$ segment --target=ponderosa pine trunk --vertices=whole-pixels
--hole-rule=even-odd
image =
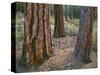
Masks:
[[[85,63],[89,63],[91,61],[90,54],[90,50],[92,39],[92,33],[94,18],[94,8],[92,7],[82,7],[81,10],[80,20],[80,24],[78,36],[76,45],[75,50],[75,54],[76,60],[77,58],[80,62]]]
[[[55,22],[54,35],[53,36],[57,38],[63,37],[64,35],[64,24],[63,13],[63,9],[62,5],[54,5],[54,7],[55,13],[54,11],[55,15]]]
[[[37,6],[37,11],[38,9],[37,14],[37,30],[36,34],[33,39],[33,40],[35,44],[34,46],[35,50],[35,58],[34,56],[35,62],[36,64],[40,64],[43,63],[44,60],[49,58],[52,54],[53,53],[52,48],[51,35],[51,31],[49,23],[49,5],[47,4],[39,4],[35,5]]]
[[[22,58],[23,56],[25,60],[23,61],[26,63],[30,64],[41,65],[44,61],[45,60],[49,58],[52,54],[53,53],[52,48],[51,36],[51,32],[49,22],[49,5],[47,4],[34,4],[28,3],[26,6],[26,13],[25,17],[24,32],[24,42],[23,51]]]
[[[21,64],[21,65],[25,65],[27,62],[26,63],[27,59],[27,55],[29,55],[31,55],[32,51],[32,45],[30,41],[30,26],[33,26],[31,25],[32,17],[33,10],[32,7],[32,3],[26,3],[25,11],[24,22],[24,40],[22,53]],[[31,56],[28,58],[30,59],[31,57]]]

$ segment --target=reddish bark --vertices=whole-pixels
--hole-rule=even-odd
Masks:
[[[92,33],[94,18],[94,8],[92,7],[82,7],[81,9],[80,24],[79,30],[78,37],[75,49],[75,54],[76,58],[82,62],[87,63],[91,61],[90,56],[90,50],[92,38]]]
[[[25,51],[27,52],[23,54],[25,55],[26,53],[26,63],[31,64],[41,65],[44,61],[45,59],[49,58],[52,54],[53,53],[52,48],[51,36],[51,32],[49,22],[49,5],[47,4],[32,4],[28,3],[26,8],[27,8],[25,19],[25,25],[24,23],[25,29],[24,27],[25,32],[24,30],[25,34],[24,32],[25,36],[24,45],[24,49],[23,51],[27,50]],[[33,17],[35,18],[32,18]]]
[[[54,35],[53,36],[57,38],[63,37],[64,35],[64,24],[63,13],[63,9],[62,5],[54,5],[55,15],[55,22]]]

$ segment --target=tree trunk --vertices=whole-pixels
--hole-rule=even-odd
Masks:
[[[90,56],[90,48],[92,40],[92,33],[94,18],[94,8],[92,7],[82,7],[81,10],[80,20],[80,24],[78,36],[76,45],[75,50],[75,55],[76,59],[77,59],[81,62],[85,63],[89,63],[91,61]]]
[[[23,49],[23,53],[25,49],[26,52],[23,54],[26,55],[26,63],[30,64],[41,65],[44,61],[44,60],[49,58],[52,54],[53,53],[52,49],[51,34],[49,22],[49,5],[45,4],[27,4],[27,8],[26,6],[27,10],[26,13],[25,22],[24,27],[25,25],[24,31],[25,29],[24,33],[25,31],[24,35],[25,34],[24,46],[25,48]]]
[[[54,5],[55,15],[55,22],[54,35],[53,36],[57,38],[63,37],[64,35],[64,24],[63,13],[63,9],[62,5]]]
[[[48,59],[48,56],[49,58],[52,54],[52,46],[51,48],[52,44],[51,39],[51,34],[49,22],[49,5],[45,4],[39,4],[38,9],[39,7],[38,14],[38,18],[39,22],[38,20],[37,34],[35,42],[36,42],[36,52],[35,53],[36,57],[34,58],[36,58],[36,62],[41,64],[42,63],[44,59]]]
[[[30,32],[30,26],[33,26],[31,25],[32,17],[32,12],[33,14],[32,9],[32,3],[26,3],[25,14],[24,28],[24,41],[22,55],[21,64],[24,65],[25,65],[27,60],[27,56],[30,55],[28,58],[30,59],[31,57],[32,50],[32,46],[30,40],[30,35],[31,37]]]
[[[72,19],[73,19],[73,6],[70,6],[70,13],[68,14],[70,14],[69,18]]]
[[[65,12],[64,10],[65,15],[64,13],[65,17],[65,20],[68,21],[70,20],[69,15],[69,6],[65,6]]]

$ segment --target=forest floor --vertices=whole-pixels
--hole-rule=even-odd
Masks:
[[[16,66],[18,69],[17,70],[19,73],[20,71],[23,72],[21,71],[25,72],[28,71],[26,72],[39,71],[46,71],[61,70],[66,70],[77,69],[92,68],[96,68],[97,66],[97,58],[96,53],[92,51],[91,54],[92,62],[87,64],[84,64],[80,66],[79,65],[71,66],[70,64],[71,62],[70,61],[73,54],[75,48],[74,48],[76,43],[77,37],[75,36],[65,36],[67,37],[59,38],[54,38],[52,39],[53,49],[54,53],[52,57],[49,58],[49,60],[45,61],[42,65],[37,68],[37,69],[33,67],[29,68],[23,69],[19,66],[19,68],[18,65]],[[18,51],[17,52],[18,57],[16,58],[20,58],[21,54],[20,50]],[[74,60],[73,63],[75,63]]]
[[[87,64],[84,64],[80,66],[75,65],[73,66],[70,65],[71,62],[70,61],[73,55],[74,50],[75,48],[74,49],[76,42],[77,39],[76,36],[65,36],[67,37],[60,38],[56,39],[58,38],[55,39],[54,37],[53,42],[53,46],[54,54],[48,61],[44,61],[46,62],[42,64],[39,68],[39,69],[43,71],[50,70],[63,70],[68,69],[66,70],[71,69],[76,69],[91,68],[96,68],[97,67],[97,63],[96,59],[97,61],[96,53],[92,51],[91,54],[92,62]],[[74,60],[73,63],[75,64]]]

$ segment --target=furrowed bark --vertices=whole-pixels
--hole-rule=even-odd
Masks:
[[[54,5],[55,13],[55,22],[54,35],[53,36],[57,38],[63,37],[64,35],[64,23],[63,14],[63,10],[62,5]]]
[[[79,30],[78,37],[75,49],[75,57],[79,59],[77,60],[80,60],[80,62],[87,63],[89,63],[91,61],[90,54],[90,50],[92,39],[92,33],[94,18],[94,8],[92,7],[82,7],[81,10],[80,22],[80,26]]]

